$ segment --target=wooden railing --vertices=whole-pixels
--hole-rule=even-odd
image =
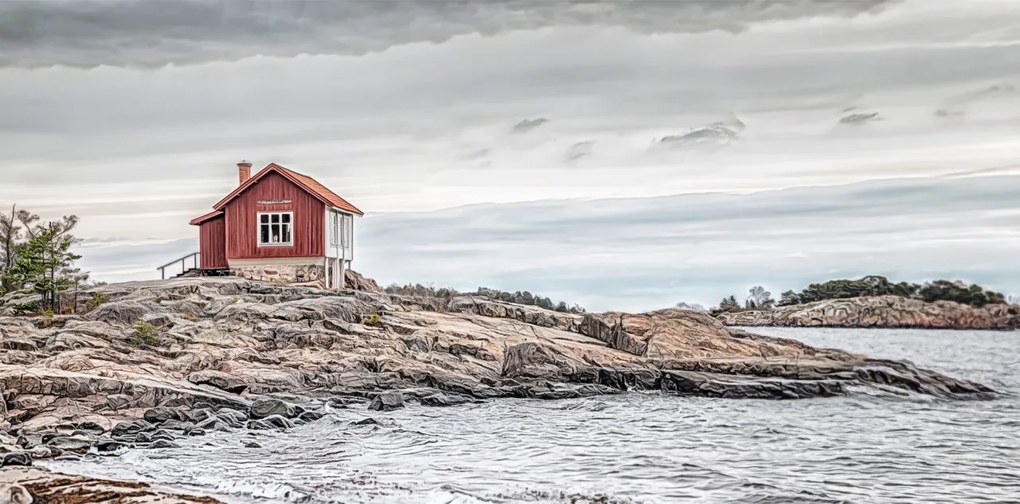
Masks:
[[[181,270],[181,275],[182,275],[193,269],[198,269],[200,262],[200,252],[196,252],[173,261],[157,268],[161,273],[162,279],[166,280],[166,268],[180,264]],[[193,265],[191,269],[187,268],[187,262],[190,258]]]

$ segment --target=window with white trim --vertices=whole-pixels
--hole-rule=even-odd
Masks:
[[[342,234],[343,248],[349,251],[353,249],[353,215],[347,214],[343,214]]]
[[[274,212],[272,213],[259,213],[258,233],[260,246],[288,246],[293,245],[293,212]]]
[[[329,226],[330,244],[332,246],[339,246],[340,242],[340,215],[336,212],[330,211],[330,222]]]

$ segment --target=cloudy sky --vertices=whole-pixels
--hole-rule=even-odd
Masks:
[[[0,205],[19,204],[48,217],[78,213],[86,265],[103,281],[155,277],[158,264],[197,249],[196,229],[187,224],[235,186],[237,160],[281,164],[316,177],[368,212],[358,223],[356,268],[384,283],[427,282],[470,289],[480,285],[536,291],[598,309],[649,309],[686,301],[710,304],[762,282],[775,293],[814,281],[873,273],[914,281],[948,276],[1020,295],[1020,12],[1014,0],[686,1],[566,0],[277,2],[120,1],[3,1],[0,15]]]

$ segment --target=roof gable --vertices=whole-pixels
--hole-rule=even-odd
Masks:
[[[274,163],[271,163],[238,187],[215,205],[214,210],[220,210],[264,177],[270,173],[276,173],[282,176],[325,204],[360,216],[364,213],[335,193],[311,177],[290,170]]]
[[[214,211],[197,218],[193,219],[190,223],[192,225],[200,225],[205,222],[224,216],[224,212],[219,210],[214,210]]]

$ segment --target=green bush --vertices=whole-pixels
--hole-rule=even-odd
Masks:
[[[159,328],[148,322],[140,319],[136,323],[134,327],[134,333],[130,341],[131,345],[136,347],[145,346],[155,346],[159,344],[160,340]]]
[[[382,322],[381,317],[378,313],[373,313],[363,319],[363,324],[367,326],[376,327],[381,326]]]
[[[100,292],[95,292],[85,303],[87,311],[92,311],[105,304],[108,302],[108,297],[104,293]]]

